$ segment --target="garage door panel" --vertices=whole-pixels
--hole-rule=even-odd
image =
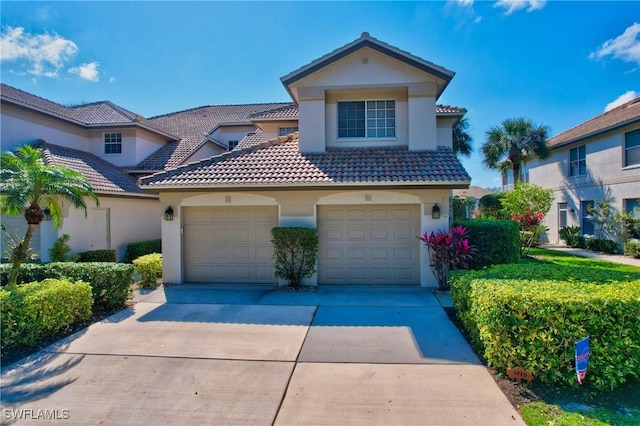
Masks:
[[[272,256],[273,252],[270,229],[277,225],[277,208],[273,206],[227,206],[223,207],[184,207],[184,250],[185,282],[238,283],[277,283],[275,276]]]
[[[320,284],[420,284],[420,245],[417,237],[420,233],[420,205],[373,205],[371,206],[318,206],[318,226],[320,241],[318,265],[318,276]]]

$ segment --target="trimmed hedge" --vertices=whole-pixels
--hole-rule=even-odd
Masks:
[[[469,263],[470,269],[478,269],[491,265],[507,263],[517,263],[520,258],[520,232],[518,224],[514,221],[510,220],[503,220],[475,219],[474,220],[453,222],[453,226],[462,225],[468,229],[468,237],[470,244],[475,247],[476,253],[473,258]]]
[[[140,281],[138,285],[143,288],[154,288],[158,287],[158,279],[162,278],[162,270],[163,266],[162,259],[162,254],[158,253],[147,254],[134,260],[133,263],[135,269],[140,275]]]
[[[83,320],[91,316],[92,300],[91,287],[87,283],[79,281],[73,282],[67,280],[48,279],[43,281],[20,285],[13,288],[0,288],[0,297],[1,315],[0,322],[2,330],[1,345],[2,349],[15,346],[32,346],[42,340],[52,336],[79,320]]]
[[[607,239],[591,238],[586,240],[586,246],[588,250],[602,252],[610,254],[618,254],[618,247],[615,241]]]
[[[624,254],[631,257],[638,258],[640,259],[640,240],[628,240],[628,241],[624,243]]]
[[[640,278],[633,272],[634,281],[613,281],[603,284],[596,280],[591,283],[548,279],[531,280],[539,269],[530,265],[518,265],[523,279],[500,279],[495,276],[512,276],[513,271],[503,270],[514,265],[503,265],[486,271],[454,272],[451,278],[451,294],[460,319],[467,330],[476,352],[482,355],[489,365],[500,370],[521,366],[545,383],[577,386],[574,367],[574,342],[591,335],[591,357],[586,381],[598,389],[614,388],[632,378],[640,379],[640,298]],[[590,277],[574,271],[574,275],[581,275],[583,280]],[[563,270],[558,273],[558,278],[568,272]],[[608,275],[611,271],[601,271],[602,275]],[[550,270],[547,275],[557,273]],[[550,265],[541,264],[550,269]]]
[[[129,243],[126,250],[124,260],[125,263],[132,263],[136,259],[142,256],[154,253],[162,253],[162,248],[161,239],[154,239],[156,240],[151,240]]]
[[[79,253],[79,262],[117,262],[116,250],[102,249],[104,250],[95,250],[83,252]]]
[[[58,263],[38,264],[23,264],[18,275],[18,283],[41,281],[47,278],[67,278],[73,281],[81,280],[88,283],[91,287],[94,301],[93,305],[95,310],[108,310],[124,308],[127,300],[132,296],[132,289],[134,266],[129,264],[100,262],[90,263],[81,263],[62,262]],[[1,264],[0,269],[0,279],[3,285],[6,285],[11,264]]]

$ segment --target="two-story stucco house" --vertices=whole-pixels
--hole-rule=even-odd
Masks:
[[[582,235],[594,235],[594,223],[589,220],[587,209],[597,201],[609,200],[612,206],[618,211],[633,212],[635,208],[640,208],[640,97],[587,121],[552,138],[548,141],[552,154],[550,158],[530,163],[529,172],[530,182],[553,190],[555,198],[545,223],[549,227],[548,240],[555,243],[559,242],[558,230],[567,226],[580,226]]]
[[[87,217],[79,211],[64,205],[64,225],[57,231],[51,221],[45,221],[37,229],[32,242],[32,247],[41,260],[49,260],[48,250],[61,234],[70,234],[72,253],[100,249],[115,249],[120,260],[124,255],[127,243],[161,237],[161,205],[157,195],[144,192],[136,184],[137,178],[185,163],[209,157],[229,150],[257,128],[250,119],[250,115],[291,105],[276,103],[200,107],[148,119],[142,117],[108,101],[72,106],[65,106],[3,84],[0,87],[0,122],[2,150],[10,151],[24,144],[36,144],[44,150],[46,162],[65,165],[85,175],[91,183],[100,201],[99,206],[87,201],[88,211]],[[18,237],[23,237],[27,225],[23,216],[4,217],[0,220]],[[5,258],[6,240],[2,235],[1,256]]]
[[[452,126],[466,113],[464,109],[437,105],[436,101],[454,76],[453,72],[364,34],[360,38],[284,76],[281,81],[295,103],[249,116],[257,129],[241,140],[235,150],[141,178],[138,184],[146,191],[159,194],[163,210],[171,207],[174,217],[162,223],[164,281],[170,283],[200,282],[237,283],[275,283],[270,232],[274,226],[317,227],[320,239],[317,272],[306,284],[397,284],[435,286],[425,250],[417,237],[424,232],[449,227],[449,203],[453,188],[468,188],[471,179],[452,151]]]

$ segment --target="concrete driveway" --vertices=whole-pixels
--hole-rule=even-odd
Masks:
[[[422,288],[322,286],[314,292],[287,292],[261,286],[241,286],[181,285],[137,296],[136,305],[53,345],[2,371],[2,423],[41,424],[54,420],[66,424],[96,424],[347,425],[524,425],[520,418],[430,292]]]

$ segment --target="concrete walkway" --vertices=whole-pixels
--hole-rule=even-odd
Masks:
[[[583,249],[569,247],[560,245],[550,244],[545,244],[540,246],[541,248],[572,254],[578,256],[592,258],[622,264],[640,267],[640,259],[637,259],[622,255],[613,255],[591,251]]]
[[[428,290],[412,287],[319,287],[315,292],[287,292],[264,286],[181,285],[136,296],[136,305],[65,339],[2,371],[2,423],[42,424],[44,419],[55,419],[66,424],[125,424],[350,425],[524,425],[522,420]]]

